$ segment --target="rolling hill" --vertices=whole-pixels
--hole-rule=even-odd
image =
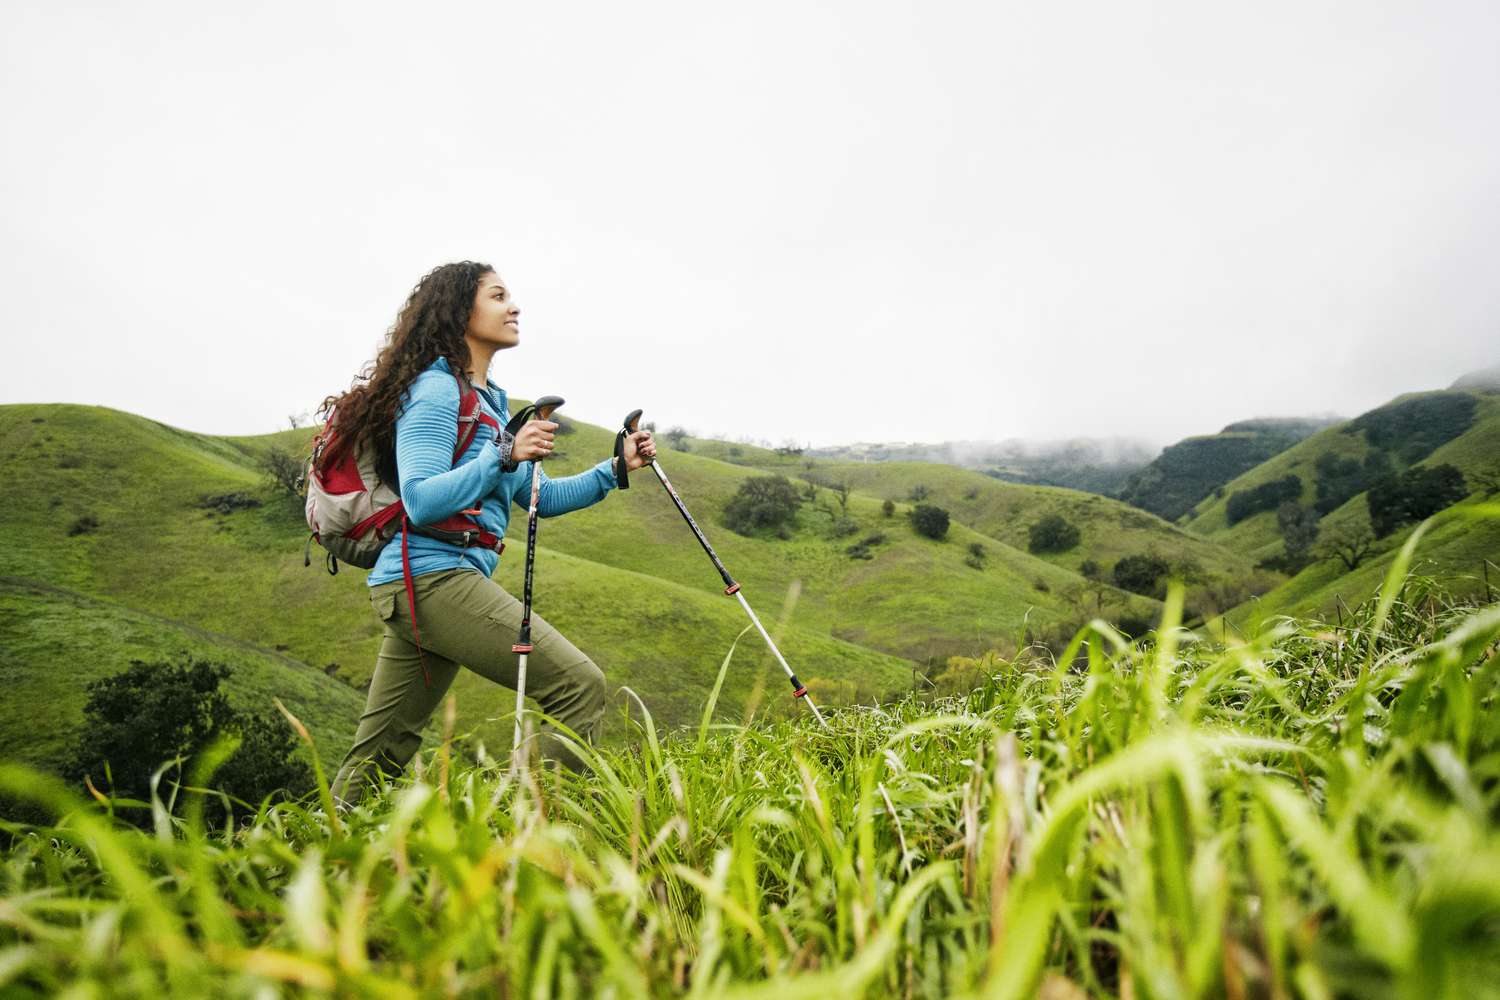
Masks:
[[[1201,500],[1226,483],[1335,421],[1319,418],[1268,418],[1238,422],[1227,426],[1217,434],[1191,437],[1168,447],[1146,467],[1132,475],[1118,493],[1120,499],[1172,521],[1182,518]]]
[[[1320,528],[1323,534],[1370,525],[1366,489],[1380,476],[1404,469],[1451,465],[1465,475],[1471,497],[1442,514],[1419,547],[1414,571],[1440,577],[1455,593],[1484,595],[1485,561],[1491,560],[1491,577],[1500,583],[1493,561],[1500,560],[1500,523],[1466,515],[1486,498],[1483,482],[1500,479],[1500,393],[1445,390],[1405,395],[1356,418],[1321,431],[1226,484],[1222,495],[1201,502],[1185,527],[1257,561],[1278,555],[1283,547],[1275,510],[1263,510],[1230,524],[1229,503],[1235,495],[1296,477],[1298,503],[1321,513]],[[1276,614],[1333,610],[1338,602],[1355,603],[1376,589],[1397,549],[1414,528],[1409,525],[1376,542],[1370,557],[1351,571],[1334,558],[1318,561],[1239,611],[1233,619],[1252,623]]]
[[[14,670],[42,678],[82,654],[92,657],[88,677],[115,671],[143,653],[193,650],[234,664],[236,697],[299,699],[325,753],[337,752],[352,727],[379,636],[360,572],[304,568],[300,499],[267,491],[258,464],[270,448],[302,449],[310,429],[241,439],[199,435],[107,409],[66,405],[0,406],[0,470],[17,486],[0,519],[10,608],[23,620],[29,606],[47,607],[48,629],[4,636]],[[790,539],[743,538],[718,525],[720,509],[751,470],[702,456],[665,453],[664,464],[803,678],[839,682],[864,701],[910,683],[914,662],[1011,642],[1024,628],[1072,614],[1061,593],[1079,579],[1063,565],[1035,558],[960,523],[940,542],[916,536],[902,518],[885,518],[876,497],[851,496],[852,534],[840,533],[827,512],[805,504]],[[612,682],[633,688],[667,724],[696,719],[720,661],[745,622],[653,478],[648,472],[629,491],[542,527],[537,573],[539,612],[592,654]],[[774,665],[759,643],[743,643],[721,704],[728,718],[765,696],[784,699]],[[494,743],[505,739],[507,700],[495,687],[465,672],[456,685],[460,726]],[[579,423],[561,442],[549,474],[566,475],[608,453],[611,433]],[[59,606],[82,621],[98,619],[88,653],[56,636]],[[81,684],[48,682],[38,689],[65,715],[82,704]],[[514,547],[502,560],[496,579],[518,590],[522,560]],[[964,562],[972,543],[989,553],[982,569]],[[874,535],[867,559],[852,558],[845,549]],[[146,641],[159,622],[161,642]]]

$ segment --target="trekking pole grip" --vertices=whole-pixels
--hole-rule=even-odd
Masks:
[[[624,490],[629,488],[628,471],[624,450],[624,445],[627,437],[637,432],[643,411],[639,409],[634,409],[623,420],[621,430],[617,433],[614,447],[615,469],[618,488]]]

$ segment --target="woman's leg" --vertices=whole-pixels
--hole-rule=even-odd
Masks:
[[[511,651],[518,634],[523,605],[492,580],[476,572],[461,570],[433,576],[438,579],[425,594],[419,593],[418,609],[424,647],[466,667],[514,691],[517,682],[518,656]],[[592,744],[604,711],[606,685],[604,675],[592,661],[548,623],[532,613],[532,651],[528,658],[527,694],[537,701],[543,711]],[[576,770],[584,763],[551,734],[549,726],[542,731],[541,754]],[[396,624],[399,634],[410,625],[403,617]]]
[[[422,655],[410,640],[410,625],[404,592],[399,584],[372,589],[371,602],[385,623],[385,633],[353,745],[343,761],[331,789],[340,805],[351,805],[362,796],[373,769],[393,776],[400,773],[420,746],[422,730],[458,672],[458,665],[427,647],[425,629]],[[426,576],[417,578],[419,629],[426,623],[424,596],[435,581]],[[423,660],[432,684],[427,684],[422,671]]]

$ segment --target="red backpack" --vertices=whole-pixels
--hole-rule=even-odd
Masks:
[[[327,550],[328,573],[336,575],[339,561],[365,569],[373,568],[382,549],[399,530],[406,529],[402,536],[402,565],[413,628],[420,654],[420,640],[416,626],[414,589],[405,538],[412,532],[464,547],[479,546],[501,553],[504,541],[477,524],[478,509],[464,510],[432,525],[410,525],[396,486],[381,481],[377,472],[374,450],[367,445],[346,452],[338,463],[318,473],[317,460],[337,438],[336,412],[314,439],[305,478],[307,484],[306,517],[311,533],[304,552],[304,565],[311,565],[310,552],[314,540]],[[460,395],[457,438],[452,460],[455,465],[472,442],[481,422],[499,434],[499,424],[481,410],[477,391],[455,375]]]

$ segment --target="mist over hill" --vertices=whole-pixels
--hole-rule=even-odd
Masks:
[[[964,440],[931,444],[895,442],[867,443],[809,449],[809,457],[846,461],[911,461],[943,463],[976,470],[1009,482],[1066,487],[1104,495],[1113,495],[1132,473],[1145,466],[1159,452],[1156,446],[1141,439],[1117,437],[1105,438],[1086,437],[1043,441],[1014,438],[997,441]]]

